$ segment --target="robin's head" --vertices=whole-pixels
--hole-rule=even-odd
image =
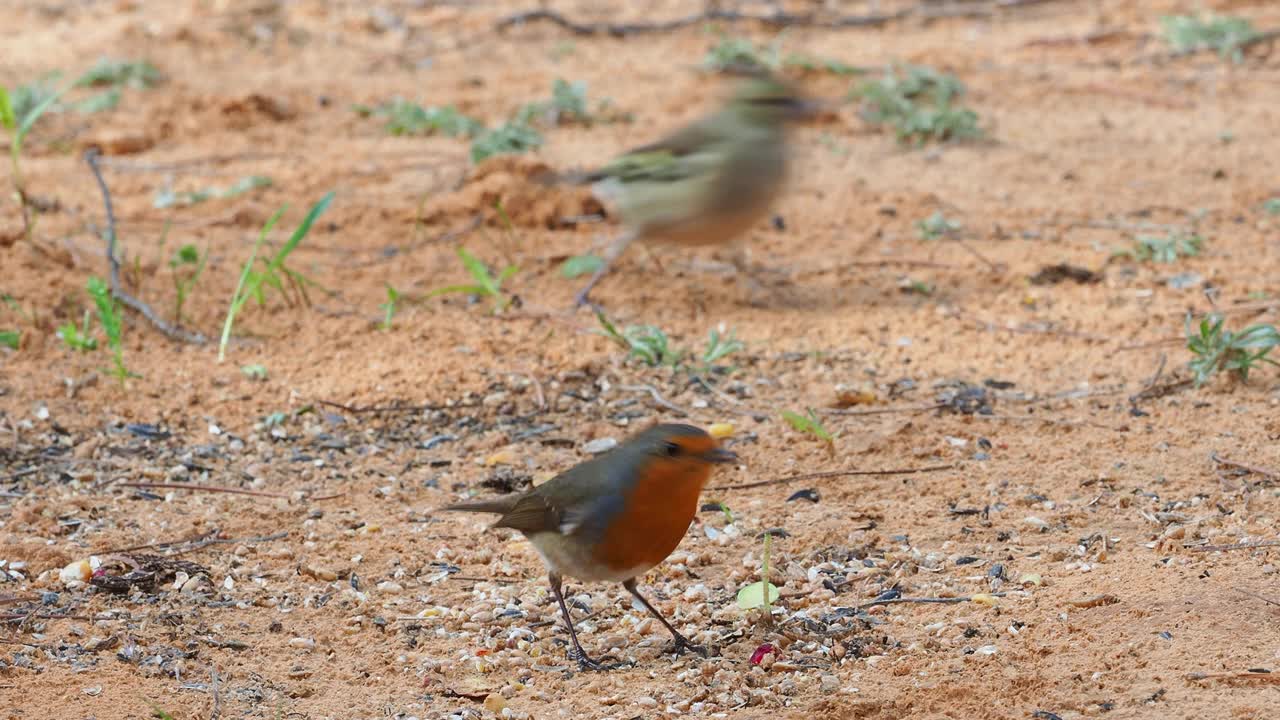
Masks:
[[[814,109],[814,104],[805,99],[799,91],[788,82],[765,71],[759,69],[740,73],[744,76],[739,82],[731,101],[731,106],[738,117],[752,124],[774,126],[808,116]]]
[[[737,462],[737,454],[720,447],[719,442],[704,430],[694,426],[682,424],[658,424],[635,436],[630,442],[643,451],[646,456],[666,462],[694,465],[705,465]]]

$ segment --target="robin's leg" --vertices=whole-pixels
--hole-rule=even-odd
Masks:
[[[649,613],[659,620],[662,624],[674,637],[676,654],[681,654],[686,650],[691,650],[706,658],[707,650],[703,647],[694,644],[674,628],[638,591],[635,577],[621,583],[646,609]]]
[[[599,671],[611,669],[611,667],[592,659],[586,654],[577,637],[573,622],[562,594],[562,578],[558,573],[552,572],[548,576],[551,588],[565,621],[574,649],[572,655],[578,662],[582,670],[595,670]]]
[[[585,287],[580,290],[575,299],[575,307],[590,304],[589,293],[594,287],[608,272],[612,264],[640,234],[636,230],[626,228],[610,245],[604,254],[602,265],[591,277]]]

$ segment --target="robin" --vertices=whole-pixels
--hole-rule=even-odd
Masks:
[[[495,499],[447,505],[442,510],[497,513],[502,515],[492,527],[518,529],[532,544],[547,565],[549,584],[566,623],[581,669],[603,670],[608,668],[587,655],[580,644],[561,590],[563,574],[583,580],[620,582],[673,636],[677,654],[689,649],[706,654],[674,628],[637,589],[637,578],[666,559],[685,535],[698,508],[698,498],[715,464],[736,462],[737,457],[701,428],[680,424],[660,424],[639,433],[607,453],[580,464],[525,493]]]
[[[625,228],[606,250],[602,264],[575,298],[578,306],[589,303],[589,293],[633,240],[651,240],[690,245],[723,244],[741,236],[766,215],[770,205],[785,183],[788,154],[785,131],[790,122],[811,114],[817,105],[803,99],[792,86],[760,68],[738,71],[743,77],[734,93],[720,109],[656,142],[628,151],[596,171],[570,178],[579,183],[591,183],[594,194],[607,206],[615,208]],[[745,270],[744,257],[740,249],[733,262],[740,271]]]

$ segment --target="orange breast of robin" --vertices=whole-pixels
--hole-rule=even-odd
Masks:
[[[654,459],[637,479],[621,510],[612,520],[592,554],[596,561],[616,571],[635,569],[641,572],[662,562],[675,550],[687,531],[696,511],[700,493],[712,470],[708,465]]]

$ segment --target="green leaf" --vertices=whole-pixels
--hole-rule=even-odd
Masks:
[[[590,254],[569,257],[562,265],[560,270],[563,277],[568,278],[574,278],[595,273],[604,266],[604,260],[596,255]]]
[[[476,285],[452,285],[436,289],[429,292],[424,296],[428,298],[448,294],[452,294],[457,293],[475,295],[485,295],[489,294],[488,289],[482,286]]]
[[[0,346],[4,346],[14,350],[18,349],[20,344],[21,334],[21,330],[0,330]]]
[[[90,97],[76,104],[77,111],[83,114],[92,114],[113,109],[118,106],[122,93],[119,88],[112,88],[103,92]]]
[[[809,408],[806,415],[787,410],[782,412],[782,416],[795,430],[813,435],[819,439],[830,443],[834,439],[821,423],[813,409]]]
[[[1274,197],[1265,201],[1262,206],[1264,211],[1271,215],[1280,215],[1280,197]]]
[[[241,372],[248,378],[252,380],[265,381],[268,377],[268,370],[263,364],[251,364],[240,367]]]
[[[741,610],[750,610],[775,604],[781,595],[778,588],[771,583],[765,583],[761,581],[750,584],[741,588],[737,594],[737,604]],[[768,601],[765,597],[766,585],[768,590]]]
[[[197,264],[201,258],[197,247],[193,244],[185,244],[178,249],[171,264],[175,266],[181,264]]]
[[[16,124],[16,122],[8,90],[4,87],[0,87],[0,126],[2,126],[7,130],[13,130]]]

